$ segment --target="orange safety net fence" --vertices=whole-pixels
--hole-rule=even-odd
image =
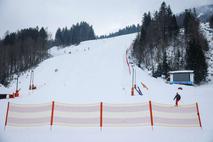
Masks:
[[[184,105],[178,106],[161,104],[153,102],[152,103],[153,121],[154,125],[157,126],[161,126],[180,127],[200,127],[199,118],[196,106],[196,104],[188,105]]]
[[[5,126],[7,125],[10,126],[24,127],[39,126],[44,125],[48,125],[50,124],[51,108],[51,104],[47,103],[47,104],[27,105],[8,103],[8,109],[6,117]]]
[[[59,102],[55,103],[54,116],[53,118],[54,122],[53,124],[56,125],[60,125],[78,127],[99,127],[100,123],[100,105],[99,103],[93,104],[70,104],[58,103]]]
[[[56,102],[53,101],[52,103],[29,105],[18,104],[8,103],[7,109],[5,117],[5,126],[30,127],[34,126],[49,125],[59,125],[75,127],[129,127],[152,126],[158,126],[181,127],[202,127],[200,115],[198,105],[198,103],[189,105],[182,105],[177,107],[172,105],[167,105],[149,101],[144,103],[120,104],[97,103],[91,104],[68,104]]]
[[[132,104],[108,104],[104,103],[103,110],[103,127],[132,127],[139,126],[150,125],[150,118],[148,106],[148,103]]]

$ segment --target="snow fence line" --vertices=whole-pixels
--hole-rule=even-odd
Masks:
[[[198,104],[198,103],[187,105],[177,106],[156,103],[151,101],[143,103],[121,104],[110,104],[101,102],[92,104],[68,104],[57,102],[52,101],[52,103],[38,104],[15,104],[8,102],[7,109],[5,117],[5,129],[7,126],[18,127],[26,127],[41,126],[50,125],[51,127],[54,125],[58,125],[76,127],[101,127],[99,128],[108,127],[131,127],[152,126],[150,127],[158,126],[181,127],[202,127]]]

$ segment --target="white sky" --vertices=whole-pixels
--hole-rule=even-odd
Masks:
[[[93,25],[96,35],[107,34],[113,32],[119,29],[128,25],[133,24],[141,23],[143,13],[149,11],[153,12],[159,9],[162,0],[0,0],[0,36],[1,38],[8,29],[11,32],[17,31],[18,29],[39,26],[48,27],[48,31],[52,33],[54,38],[55,31],[56,31],[58,27],[70,27],[74,24],[81,21],[85,21],[92,25]],[[208,4],[212,4],[213,0],[165,0],[166,3],[170,5],[174,13],[180,12],[187,8],[195,7]]]

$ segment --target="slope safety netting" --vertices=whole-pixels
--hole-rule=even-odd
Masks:
[[[55,103],[54,115],[53,119],[54,123],[52,124],[56,125],[60,125],[78,127],[99,127],[100,125],[100,107],[99,103],[95,104],[83,104],[75,105],[59,103]]]
[[[134,104],[108,104],[104,103],[103,110],[103,127],[130,127],[139,126],[150,125],[150,118],[149,107],[148,103]]]
[[[25,105],[13,104],[11,102],[9,106],[8,104],[8,111],[6,120],[5,125],[21,127],[25,127],[45,125],[49,125],[50,123],[51,111],[51,107],[52,107],[50,103],[46,104],[29,105]]]
[[[75,127],[133,127],[148,126],[159,126],[182,127],[202,127],[201,122],[199,111],[198,104],[176,106],[170,105],[161,104],[149,101],[148,103],[121,104],[96,103],[94,104],[66,104],[52,101],[52,103],[41,104],[31,105],[24,105],[9,103],[7,108],[5,120],[5,126],[29,127],[36,126],[55,125],[59,125]]]
[[[162,126],[181,127],[200,127],[198,114],[196,106],[196,104],[180,106],[177,107],[173,105],[168,105],[156,103],[152,103],[153,118],[153,122],[155,126]]]

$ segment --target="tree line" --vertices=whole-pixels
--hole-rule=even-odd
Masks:
[[[47,57],[47,46],[48,36],[47,32],[43,27],[39,29],[38,27],[34,28],[29,28],[18,31],[19,32],[7,33],[5,36],[1,41],[0,39],[0,83],[6,85],[8,85],[9,82],[12,74],[17,73],[19,73],[27,69],[36,65]]]
[[[4,38],[0,40],[0,83],[7,86],[12,78],[12,74],[17,74],[30,68],[36,65],[48,57],[48,53],[47,51],[49,47],[56,46],[66,46],[74,44],[78,44],[82,41],[91,40],[96,38],[94,31],[92,26],[85,22],[81,22],[74,25],[69,29],[67,27],[63,28],[58,28],[56,32],[54,40],[50,39],[47,32],[43,27],[39,29],[38,27],[34,28],[30,28],[19,30],[21,31],[11,33],[7,32]]]
[[[67,27],[60,29],[62,28],[58,28],[55,35],[55,45],[58,46],[66,46],[75,44],[79,44],[80,42],[88,40],[92,40],[96,38],[95,35],[94,31],[92,26],[85,22],[81,22],[74,25],[70,28],[68,29]]]
[[[197,18],[196,11],[194,10],[186,10],[181,17],[183,22],[179,24],[176,17],[173,13],[169,5],[167,6],[165,2],[163,2],[159,10],[155,12],[153,16],[149,12],[144,14],[142,22],[141,30],[133,44],[133,51],[132,53],[136,60],[137,66],[145,65],[146,68],[150,69],[155,77],[163,75],[167,77],[170,70],[178,70],[183,69],[194,70],[195,76],[195,83],[199,83],[205,80],[207,75],[207,64],[205,58],[205,52],[208,51],[208,42],[200,31],[200,22]],[[183,26],[184,32],[179,28]]]
[[[138,24],[136,25],[132,24],[134,25],[127,26],[124,28],[118,30],[117,32],[111,33],[108,35],[102,35],[97,38],[99,39],[108,38],[124,35],[134,33],[136,33],[140,31],[140,25]]]

